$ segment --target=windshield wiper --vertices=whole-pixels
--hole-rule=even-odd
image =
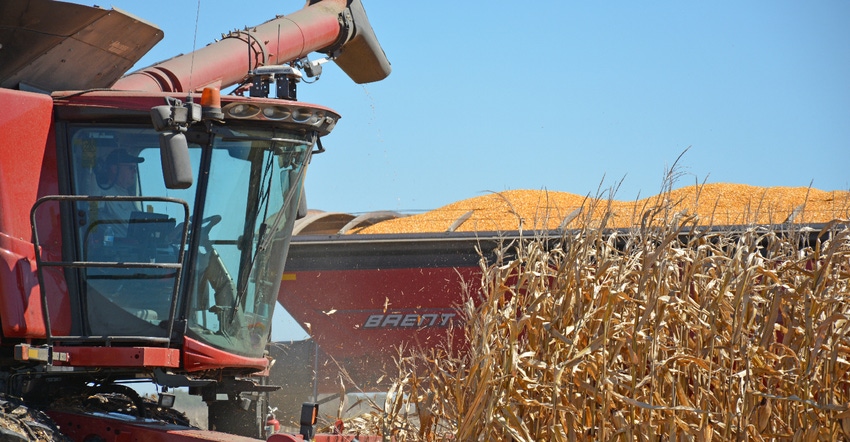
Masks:
[[[247,281],[250,277],[250,273],[254,271],[254,266],[256,258],[260,252],[266,249],[268,242],[266,239],[266,233],[268,226],[265,220],[267,219],[270,202],[271,189],[273,182],[273,166],[276,155],[271,153],[266,161],[260,181],[260,188],[258,194],[257,205],[257,209],[253,214],[253,219],[249,220],[251,225],[255,223],[260,211],[263,211],[262,217],[263,221],[260,225],[257,232],[256,245],[250,257],[248,265],[247,271],[239,270],[240,280],[237,286],[237,292],[232,309],[230,321],[232,323],[236,317],[236,310],[242,303],[247,293],[248,287]]]

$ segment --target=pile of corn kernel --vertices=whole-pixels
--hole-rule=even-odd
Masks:
[[[479,231],[545,230],[561,228],[578,228],[587,223],[601,223],[605,217],[605,228],[627,228],[639,225],[650,217],[668,217],[672,214],[695,215],[699,225],[723,226],[728,225],[793,223],[797,224],[824,223],[837,219],[850,219],[850,191],[826,191],[805,187],[760,187],[741,184],[718,183],[685,187],[634,201],[622,201],[547,190],[513,190],[479,196],[455,202],[431,211],[381,222],[351,233],[372,234]]]

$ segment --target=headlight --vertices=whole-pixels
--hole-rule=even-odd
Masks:
[[[250,103],[238,102],[229,104],[223,107],[222,111],[227,118],[267,121],[286,122],[307,126],[323,135],[329,133],[334,127],[340,116],[324,109],[315,109],[301,105],[293,106],[276,103],[254,102]]]

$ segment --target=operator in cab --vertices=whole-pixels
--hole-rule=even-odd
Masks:
[[[138,166],[145,159],[128,153],[125,149],[119,148],[114,150],[107,156],[104,164],[102,164],[97,175],[97,184],[103,196],[125,196],[132,197],[141,195],[138,174]],[[109,220],[116,236],[127,237],[127,223],[132,213],[142,211],[141,201],[107,201],[102,204],[100,217],[105,220]]]

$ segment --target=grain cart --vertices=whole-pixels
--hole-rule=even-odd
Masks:
[[[125,12],[47,0],[0,0],[0,259],[0,344],[1,430],[22,440],[66,437],[77,441],[182,440],[233,440],[262,437],[267,413],[263,393],[273,388],[255,376],[269,369],[266,344],[294,220],[298,217],[306,168],[313,154],[322,150],[320,138],[330,133],[341,116],[328,108],[296,101],[296,85],[303,74],[316,75],[324,61],[332,60],[357,83],[380,81],[391,71],[359,0],[311,0],[301,10],[227,36],[191,54],[179,56],[125,76],[125,72],[163,36],[158,28]],[[177,413],[168,412],[175,387],[184,387],[207,403],[210,431],[190,429]],[[159,385],[159,404],[149,404],[126,381],[152,381]],[[302,435],[311,437],[313,408],[307,408]],[[310,62],[306,56],[319,51],[328,57]],[[220,95],[220,89],[235,86],[234,95]]]
[[[469,298],[478,301],[482,287],[482,263],[509,262],[515,254],[513,247],[525,240],[544,238],[548,247],[554,247],[579,234],[581,230],[491,231],[415,231],[410,226],[421,229],[430,218],[420,216],[416,223],[408,223],[408,231],[381,233],[363,229],[384,222],[403,221],[405,215],[389,212],[357,214],[313,211],[297,221],[279,294],[280,304],[300,323],[310,330],[310,341],[277,344],[294,356],[307,347],[316,355],[308,364],[294,365],[298,359],[282,360],[270,373],[274,384],[299,370],[315,377],[314,395],[328,398],[339,392],[340,367],[344,368],[348,385],[367,391],[386,391],[392,381],[400,348],[409,352],[429,354],[430,350],[450,343],[455,350],[464,349],[462,304]],[[829,237],[829,232],[823,233],[831,212],[816,207],[818,199],[831,208],[846,207],[846,197],[817,198],[805,188],[809,212],[822,214],[816,222],[759,225],[761,229],[799,240],[801,250]],[[700,227],[699,234],[739,236],[753,228],[751,223]],[[616,247],[623,251],[634,228],[620,226],[605,230],[603,238],[617,238]],[[685,229],[678,238],[686,245],[695,232]],[[276,399],[295,389],[273,393]],[[840,216],[840,209],[831,216]],[[524,214],[530,220],[534,214]]]

